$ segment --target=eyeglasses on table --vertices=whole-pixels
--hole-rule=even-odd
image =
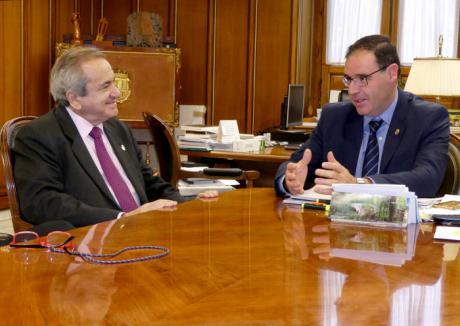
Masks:
[[[45,239],[40,239],[40,236],[36,232],[30,231],[21,231],[13,235],[13,239],[9,246],[16,248],[45,248],[49,249],[56,248],[64,248],[64,247],[74,249],[74,244],[73,242],[74,236],[66,232],[60,231],[54,231],[48,234]]]
[[[161,246],[148,245],[140,246],[132,246],[126,247],[113,253],[105,253],[97,254],[81,252],[75,250],[74,237],[69,233],[61,231],[55,231],[48,234],[45,239],[40,239],[40,236],[36,232],[30,231],[22,231],[14,234],[13,239],[9,246],[15,248],[46,248],[51,252],[65,254],[82,258],[86,262],[98,264],[105,264],[109,265],[130,263],[158,259],[168,255],[170,251],[167,247]],[[123,253],[131,251],[140,251],[149,250],[160,251],[160,253],[133,258],[113,260],[113,258]]]

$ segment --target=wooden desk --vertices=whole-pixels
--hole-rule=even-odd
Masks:
[[[267,148],[262,152],[243,152],[221,151],[200,151],[180,150],[181,155],[186,155],[190,157],[202,157],[222,159],[233,160],[240,160],[256,162],[262,162],[281,163],[289,159],[290,155],[294,152],[291,150],[287,150],[283,147],[279,146]]]
[[[277,170],[280,164],[288,160],[290,156],[294,151],[292,150],[287,150],[283,147],[277,146],[275,147],[267,148],[262,152],[256,153],[252,152],[248,153],[223,151],[208,151],[210,152],[198,151],[180,150],[180,154],[189,156],[189,160],[203,162],[211,166],[218,166],[237,167],[246,170],[255,170],[260,171],[261,177],[253,183],[255,187],[271,187]]]
[[[77,244],[87,241],[89,248],[96,251],[102,247],[104,252],[111,252],[132,245],[163,245],[171,250],[170,255],[159,260],[125,265],[103,266],[79,262],[68,256],[47,253],[38,249],[11,249],[3,246],[0,251],[0,275],[2,283],[0,314],[4,324],[73,324],[158,325],[314,325],[331,324],[350,325],[425,324],[460,325],[460,259],[456,253],[459,244],[450,244],[448,249],[432,241],[433,229],[431,225],[423,225],[423,232],[419,232],[414,256],[401,267],[387,266],[346,259],[332,258],[326,259],[329,221],[324,216],[322,211],[307,211],[289,210],[283,207],[270,189],[252,188],[224,193],[218,200],[210,202],[193,201],[180,205],[176,212],[153,212],[118,220],[108,229],[109,223],[102,223],[93,233],[102,235],[105,227],[108,235],[102,240],[91,238],[94,226],[73,230]],[[393,246],[391,237],[383,236],[379,240],[380,247],[385,250]],[[375,235],[379,236],[381,230],[375,229]]]

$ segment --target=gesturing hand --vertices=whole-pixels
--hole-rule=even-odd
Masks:
[[[320,185],[327,186],[329,187],[318,187],[318,192],[326,194],[330,194],[332,191],[331,185],[335,183],[356,183],[356,178],[342,165],[336,160],[331,150],[327,155],[328,161],[322,163],[322,168],[316,169],[315,173],[318,178],[315,179],[315,184]],[[325,190],[329,188],[329,191]]]
[[[296,163],[288,163],[285,174],[285,185],[287,189],[291,194],[296,195],[300,194],[304,192],[304,186],[308,171],[308,165],[310,162],[312,157],[312,153],[310,149],[306,149],[301,160]]]

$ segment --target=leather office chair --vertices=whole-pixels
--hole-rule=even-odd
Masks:
[[[449,143],[448,152],[448,161],[444,179],[438,192],[437,196],[442,196],[446,194],[459,194],[460,180],[460,139],[456,134],[451,134]]]
[[[37,117],[33,116],[22,116],[10,120],[5,123],[0,132],[0,151],[2,159],[7,191],[8,199],[12,220],[14,231],[18,232],[30,229],[33,226],[22,219],[19,206],[19,201],[16,188],[13,171],[14,167],[14,157],[10,149],[14,146],[15,137],[19,129]]]
[[[240,169],[229,168],[221,169],[216,169],[208,168],[203,170],[203,172],[190,172],[181,170],[180,153],[176,140],[167,126],[160,118],[147,112],[143,112],[143,116],[152,136],[158,160],[160,175],[164,180],[176,186],[179,179],[184,178],[189,178],[194,177],[216,179],[233,179],[245,181],[247,187],[253,187],[253,181],[260,177],[260,172],[253,170],[244,171]]]

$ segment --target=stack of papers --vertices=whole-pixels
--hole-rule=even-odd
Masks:
[[[435,198],[430,202],[426,202],[431,199],[424,199],[419,201],[419,205],[422,211],[422,213],[430,216],[437,215],[444,215],[459,216],[460,219],[460,195],[446,195],[441,198]]]
[[[178,190],[182,196],[195,196],[200,193],[206,191],[211,190],[215,190],[219,192],[223,192],[232,190],[236,189],[232,186],[239,185],[238,181],[234,180],[221,179],[217,180],[216,179],[198,178],[189,178],[185,179],[178,180]]]
[[[415,193],[409,191],[407,187],[403,185],[383,184],[334,184],[330,208],[330,217],[332,221],[348,222],[374,225],[384,227],[405,227],[409,224],[420,222],[417,203],[417,198]]]
[[[215,150],[220,151],[248,152],[258,152],[260,149],[260,145],[261,137],[254,137],[246,139],[231,141],[233,142],[217,142],[215,135],[205,134],[187,134],[178,137],[178,145],[180,149],[188,150],[207,151]]]
[[[435,233],[434,238],[437,239],[455,241],[460,241],[460,227],[445,226],[441,226],[437,225]]]
[[[180,149],[189,150],[208,151],[212,151],[211,143],[215,141],[215,137],[208,134],[189,134],[178,137],[178,145]]]

